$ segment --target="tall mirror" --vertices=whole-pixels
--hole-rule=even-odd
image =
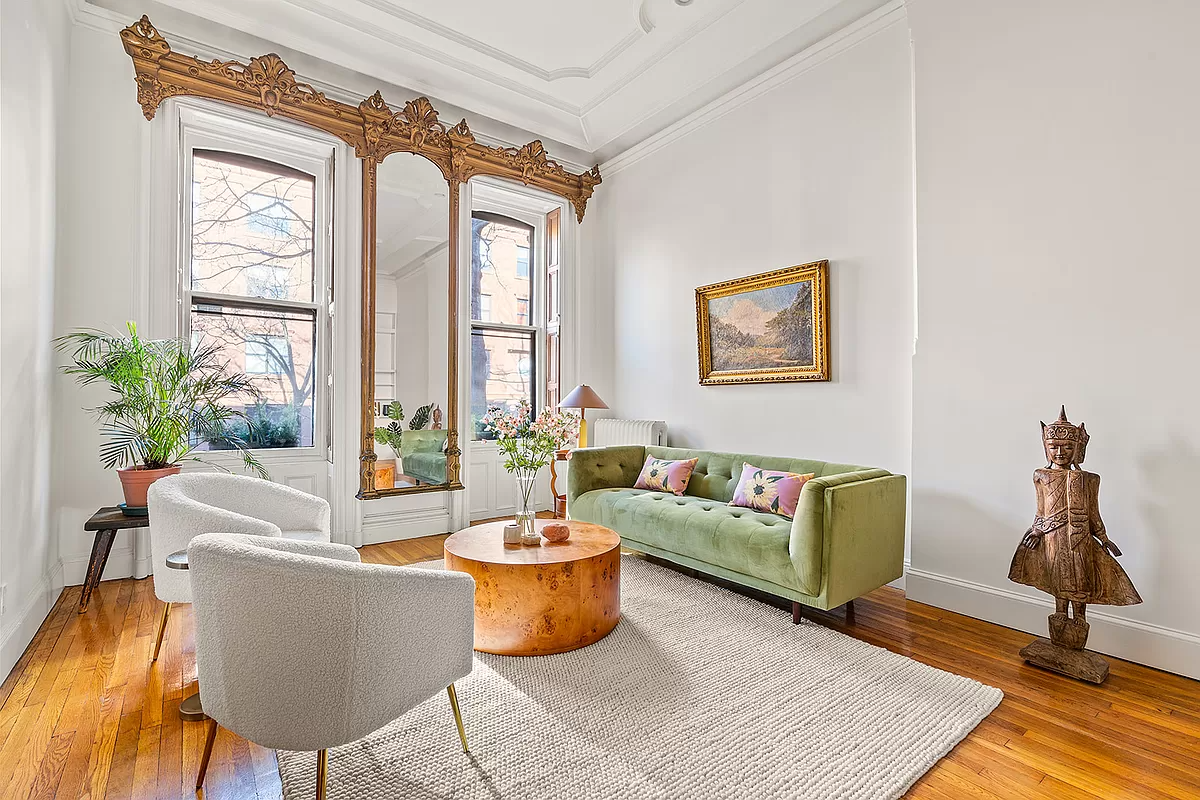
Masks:
[[[451,427],[450,379],[451,243],[450,186],[437,165],[422,156],[396,151],[377,164],[375,185],[374,396],[375,453],[374,490],[380,494],[432,490],[449,485],[448,453]]]

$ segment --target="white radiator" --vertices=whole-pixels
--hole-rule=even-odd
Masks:
[[[630,420],[601,418],[589,423],[592,433],[589,444],[595,446],[631,445],[635,444],[665,446],[667,439],[667,426],[664,421],[648,420]]]

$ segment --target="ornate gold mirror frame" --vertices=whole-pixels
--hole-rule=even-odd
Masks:
[[[457,277],[460,186],[475,175],[487,175],[517,181],[569,199],[580,223],[595,186],[602,182],[598,167],[581,174],[571,173],[549,158],[539,139],[518,148],[498,148],[477,143],[465,120],[447,129],[426,97],[406,102],[401,112],[393,112],[378,92],[355,106],[330,99],[307,83],[300,82],[278,55],[269,53],[246,62],[213,60],[209,62],[175,53],[145,15],[139,21],[121,31],[122,45],[134,63],[137,99],[147,120],[152,120],[161,101],[174,96],[193,96],[232,103],[283,117],[320,129],[351,145],[362,162],[362,330],[360,498],[368,499],[402,493],[462,489],[458,436],[458,394]],[[447,426],[447,484],[383,489],[375,487],[374,425],[375,421],[376,193],[378,164],[391,153],[414,153],[436,164],[449,186],[449,298]]]

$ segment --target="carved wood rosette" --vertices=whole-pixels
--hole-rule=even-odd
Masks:
[[[540,139],[518,148],[493,147],[477,142],[465,119],[448,128],[426,97],[408,100],[399,111],[393,111],[378,91],[355,106],[328,98],[309,83],[301,82],[277,54],[267,54],[247,61],[205,61],[176,53],[145,15],[120,33],[123,45],[134,64],[137,99],[147,120],[152,120],[163,100],[176,96],[191,96],[232,103],[299,122],[330,133],[353,147],[362,164],[362,382],[360,478],[360,497],[366,499],[402,492],[461,489],[461,452],[457,427],[458,402],[457,269],[449,270],[449,297],[447,429],[447,485],[381,490],[375,486],[374,412],[376,213],[377,167],[391,153],[412,153],[434,162],[448,182],[450,203],[449,264],[458,264],[458,225],[460,186],[474,176],[493,176],[523,183],[568,199],[581,223],[586,206],[601,178],[598,166],[577,175],[550,159]]]

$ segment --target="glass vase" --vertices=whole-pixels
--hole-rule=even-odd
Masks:
[[[516,475],[516,500],[517,510],[515,521],[520,531],[522,545],[535,545],[540,544],[540,536],[536,531],[535,488],[537,472],[521,473]]]

